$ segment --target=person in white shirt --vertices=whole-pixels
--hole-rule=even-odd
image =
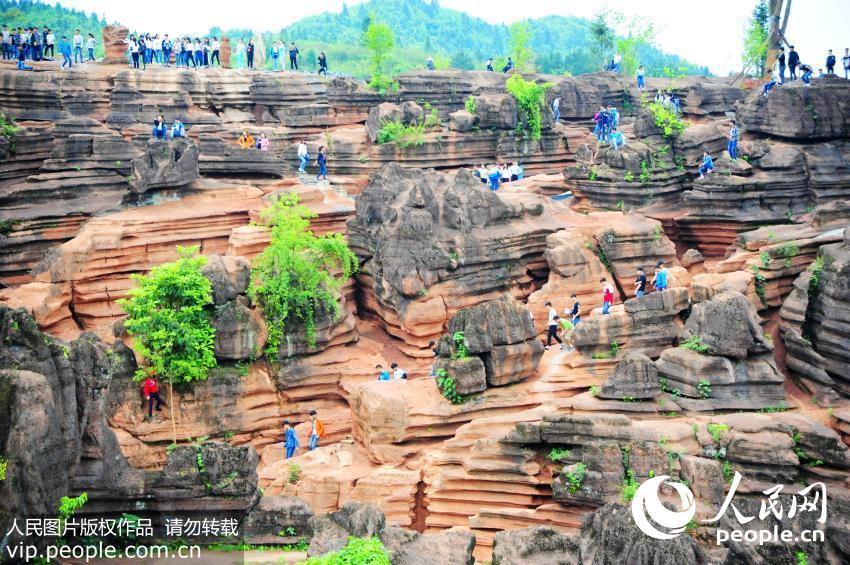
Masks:
[[[74,61],[75,63],[79,62],[80,63],[84,62],[83,52],[82,51],[83,41],[83,37],[80,33],[80,29],[76,29],[72,44],[74,49]],[[79,56],[79,61],[77,60]]]
[[[560,122],[560,97],[557,97],[553,100],[552,107],[555,122]]]
[[[303,173],[305,172],[305,168],[307,164],[309,157],[308,151],[307,149],[306,140],[302,140],[298,145],[297,154],[300,160],[300,164],[298,172]]]
[[[87,41],[87,48],[88,56],[87,61],[95,62],[94,51],[95,47],[97,43],[93,35],[94,34],[89,33]]]
[[[220,54],[220,43],[217,39],[217,37],[213,37],[211,44],[212,52],[210,61],[210,65],[213,66],[217,63],[221,67]]]
[[[561,348],[565,348],[564,344],[557,331],[559,317],[555,309],[550,302],[546,302],[545,305],[548,309],[548,326],[547,339],[545,347],[547,350],[550,346],[553,338],[559,343]]]
[[[407,380],[407,374],[404,370],[399,367],[397,363],[393,362],[390,367],[392,371],[392,376],[393,380]]]
[[[45,56],[47,56],[48,50],[50,54],[50,58],[53,58],[55,56],[54,52],[55,40],[55,36],[51,29],[48,29],[45,35]]]
[[[237,59],[237,68],[242,70],[245,66],[246,52],[246,46],[242,38],[239,38],[236,49]]]

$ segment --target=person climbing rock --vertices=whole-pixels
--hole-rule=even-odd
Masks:
[[[614,150],[618,150],[624,146],[626,141],[624,135],[616,127],[612,130],[610,138],[611,142],[611,146]]]
[[[637,276],[635,282],[635,291],[636,297],[643,297],[645,294],[647,279],[643,268],[638,266],[637,271]]]
[[[730,131],[728,135],[728,139],[727,150],[729,154],[731,162],[735,162],[737,159],[737,146],[739,138],[739,130],[735,120],[732,120],[731,123]]]
[[[144,383],[144,394],[148,401],[148,419],[153,419],[154,400],[156,400],[156,411],[159,412],[163,403],[158,392],[158,383],[157,383],[155,370],[152,369]]]
[[[312,426],[312,428],[308,446],[309,450],[315,450],[318,446],[319,439],[325,435],[325,430],[323,422],[318,417],[316,410],[310,410],[310,419]]]
[[[286,453],[286,459],[292,458],[296,450],[300,445],[296,432],[288,420],[284,420],[284,441]]]
[[[811,66],[807,64],[800,64],[799,68],[802,73],[801,79],[806,86],[811,86],[811,75],[813,74],[813,70]]]
[[[557,317],[557,321],[561,332],[561,337],[563,341],[562,350],[571,351],[574,349],[574,344],[573,335],[575,327],[571,321],[565,318]]]
[[[237,141],[237,143],[241,148],[246,149],[253,149],[255,146],[255,141],[253,137],[245,129]]]
[[[544,348],[548,350],[551,345],[552,339],[555,339],[560,345],[562,350],[564,348],[564,344],[558,333],[558,323],[559,317],[555,309],[550,302],[547,301],[544,306],[548,307],[548,321],[547,340]]]
[[[611,284],[607,282],[607,278],[603,277],[600,280],[600,282],[603,286],[603,296],[602,315],[608,315],[610,308],[614,301],[614,290]]]

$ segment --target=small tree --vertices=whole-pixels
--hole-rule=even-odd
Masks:
[[[174,420],[174,402],[173,385],[206,379],[210,368],[216,366],[214,351],[215,330],[212,326],[207,306],[212,304],[212,285],[200,270],[206,263],[206,257],[197,256],[198,247],[178,248],[178,260],[155,267],[146,275],[133,275],[132,279],[139,285],[129,291],[129,298],[117,301],[128,315],[123,326],[134,339],[134,348],[150,367],[137,370],[135,380],[144,380],[152,370],[169,385],[171,415],[174,440],[176,444],[176,424]]]
[[[749,71],[758,76],[763,76],[765,72],[765,65],[768,53],[769,40],[768,21],[768,8],[765,0],[760,0],[755,7],[751,17],[748,22],[744,40],[744,47],[742,57],[745,73]]]
[[[509,27],[510,35],[510,50],[514,65],[516,70],[520,72],[532,72],[535,70],[534,61],[534,55],[531,46],[531,41],[532,35],[531,28],[528,22],[523,21],[514,23]]]
[[[546,92],[552,85],[552,83],[548,83],[539,84],[533,81],[527,81],[522,78],[519,73],[510,75],[506,83],[506,87],[509,93],[513,95],[517,102],[518,109],[526,114],[528,126],[532,139],[536,141],[541,138],[542,109],[545,104],[545,96]]]
[[[287,324],[297,320],[303,323],[309,344],[315,346],[316,328],[315,313],[324,306],[335,318],[338,314],[337,293],[344,281],[356,272],[359,266],[358,258],[350,251],[342,234],[314,235],[309,229],[310,219],[317,216],[314,212],[299,203],[299,197],[295,193],[282,196],[261,213],[261,218],[272,228],[270,245],[254,259],[249,295],[262,309],[268,328],[267,356],[271,357],[278,351]]]
[[[655,30],[653,24],[640,17],[636,17],[624,23],[625,24],[627,36],[616,41],[617,49],[621,57],[621,69],[622,75],[628,77],[634,75],[640,63],[638,57],[638,52],[639,48],[653,45],[655,38]],[[619,21],[625,21],[625,19],[621,14],[614,17]]]
[[[590,34],[592,42],[592,50],[594,57],[594,69],[603,58],[607,59],[611,51],[614,47],[615,36],[615,32],[609,23],[609,12],[603,10],[596,13],[591,21],[590,28]]]
[[[370,16],[368,25],[363,33],[361,37],[361,45],[365,47],[369,52],[369,56],[371,65],[372,79],[373,83],[383,77],[383,67],[386,56],[394,48],[394,35],[391,28],[387,25],[377,21],[374,16]]]

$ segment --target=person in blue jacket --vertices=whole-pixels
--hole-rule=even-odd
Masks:
[[[175,117],[172,125],[171,132],[171,137],[174,138],[182,137],[186,137],[185,128],[178,118]]]
[[[494,165],[490,171],[488,175],[489,185],[491,191],[497,191],[499,187],[501,180],[502,175],[501,171],[498,166]]]
[[[286,459],[292,458],[296,450],[300,445],[296,432],[287,419],[284,422],[285,445],[286,453]]]
[[[152,135],[155,139],[159,139],[164,140],[167,136],[167,127],[164,122],[163,116],[159,114],[153,123]]]
[[[708,152],[704,152],[702,163],[699,168],[699,179],[704,179],[705,175],[713,171],[713,160]]]
[[[63,36],[61,42],[59,46],[59,50],[63,57],[63,62],[61,66],[63,69],[67,63],[69,70],[72,66],[71,52],[71,46],[66,37]]]

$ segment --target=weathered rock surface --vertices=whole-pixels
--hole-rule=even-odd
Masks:
[[[600,398],[620,400],[624,398],[643,399],[651,399],[659,395],[661,391],[658,382],[658,373],[651,359],[645,355],[634,352],[627,352],[618,363],[614,371],[601,387],[599,393]]]
[[[133,180],[130,184],[133,192],[138,193],[144,193],[151,189],[164,188],[177,188],[182,187],[190,183],[198,177],[198,150],[195,143],[185,138],[166,140],[149,139],[145,152],[132,161],[132,168]]]
[[[578,565],[581,561],[578,541],[574,538],[549,527],[540,526],[496,533],[494,540],[492,565]]]

